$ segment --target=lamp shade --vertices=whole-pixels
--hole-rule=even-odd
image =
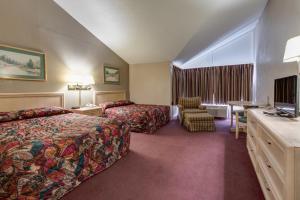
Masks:
[[[69,83],[83,85],[91,85],[95,84],[94,78],[90,75],[69,75],[68,80]]]
[[[293,38],[292,38],[287,41],[286,45],[285,52],[283,60],[283,62],[292,62],[299,61],[300,57],[300,36],[298,36]]]

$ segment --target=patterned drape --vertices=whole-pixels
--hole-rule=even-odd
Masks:
[[[174,66],[172,76],[172,104],[176,106],[179,97],[190,97],[201,96],[202,102],[209,103],[225,104],[228,101],[238,101],[242,100],[249,101],[252,99],[253,71],[253,64],[243,64],[241,65],[222,66],[216,67],[208,67],[202,68],[186,69],[182,70]]]

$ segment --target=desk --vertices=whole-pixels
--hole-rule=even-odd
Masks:
[[[231,129],[233,126],[233,114],[232,116],[233,110],[233,106],[251,107],[258,107],[267,106],[264,104],[260,104],[256,102],[250,101],[229,101],[227,102],[230,106],[230,110],[231,120]]]

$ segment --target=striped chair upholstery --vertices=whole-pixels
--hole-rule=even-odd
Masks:
[[[185,113],[184,122],[184,126],[191,132],[210,131],[215,131],[216,129],[213,116],[207,113]]]
[[[184,119],[184,114],[187,113],[207,113],[206,107],[201,105],[201,97],[191,97],[185,98],[187,97],[180,97],[178,101],[179,115],[179,119],[181,124],[183,123]]]
[[[184,109],[189,108],[198,108],[199,105],[201,105],[201,97],[186,97],[188,98],[181,97],[180,99],[179,97],[178,104],[183,106]]]

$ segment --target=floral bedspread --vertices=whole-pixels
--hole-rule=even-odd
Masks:
[[[153,133],[161,127],[168,123],[170,119],[170,110],[169,106],[154,105],[134,104],[129,105],[113,107],[105,109],[105,115],[109,118],[117,119],[121,121],[126,121],[130,126],[130,131],[135,132]]]
[[[129,132],[129,126],[124,123],[109,119],[70,113],[51,116],[33,118],[22,120],[12,121],[0,123],[0,199],[4,198],[11,199],[58,199],[85,180],[109,167],[120,158],[126,155],[129,150],[130,137]]]

